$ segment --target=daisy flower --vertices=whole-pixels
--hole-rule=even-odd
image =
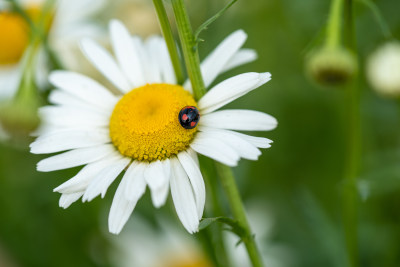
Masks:
[[[98,26],[88,21],[88,17],[99,11],[105,2],[102,0],[59,0],[56,4],[57,9],[49,29],[49,42],[51,47],[59,54],[64,65],[68,68],[70,68],[76,65],[74,59],[71,55],[75,41],[77,37],[89,36],[94,37],[99,35],[101,31]],[[0,100],[10,99],[16,93],[21,79],[23,68],[23,55],[29,43],[29,26],[21,15],[10,11],[10,6],[8,1],[0,0]],[[34,22],[38,22],[45,0],[17,0],[17,2]],[[47,75],[49,69],[44,51],[40,51],[37,63],[36,80],[39,86],[42,87],[47,84]]]
[[[269,115],[253,110],[222,110],[218,109],[269,81],[270,73],[245,73],[226,80],[214,86],[197,102],[192,95],[189,81],[182,86],[177,84],[165,41],[160,37],[154,35],[144,42],[137,36],[132,37],[121,22],[115,20],[110,23],[111,42],[115,58],[106,50],[90,39],[82,39],[81,46],[86,58],[120,91],[115,94],[96,81],[80,74],[67,71],[54,71],[48,80],[57,88],[50,94],[50,102],[55,105],[44,107],[39,111],[45,124],[43,132],[31,146],[31,152],[37,154],[53,153],[67,151],[38,162],[37,170],[46,172],[85,165],[78,174],[54,190],[61,193],[60,206],[66,208],[81,197],[83,201],[90,201],[99,195],[104,196],[108,188],[118,175],[126,170],[115,194],[109,214],[109,231],[116,234],[120,232],[130,216],[137,202],[145,192],[146,186],[150,188],[152,200],[155,207],[160,207],[165,203],[170,189],[177,215],[188,232],[196,233],[203,212],[205,201],[205,188],[197,158],[197,152],[230,166],[236,166],[240,158],[256,160],[261,153],[258,148],[269,148],[272,141],[266,138],[249,136],[235,131],[267,131],[275,128],[278,122]],[[203,61],[201,68],[206,86],[210,86],[218,74],[255,59],[254,51],[241,48],[246,39],[246,34],[240,29],[229,36]]]

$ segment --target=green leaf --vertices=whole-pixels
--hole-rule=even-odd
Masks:
[[[203,23],[196,31],[194,35],[195,41],[196,42],[195,47],[197,47],[198,42],[203,40],[201,40],[198,38],[201,32],[207,29],[210,24],[211,24],[218,18],[234,4],[238,0],[232,0],[232,1],[225,6],[225,7],[212,17]]]
[[[238,243],[238,244],[242,242],[242,240],[250,237],[251,238],[247,233],[245,229],[239,224],[239,222],[233,219],[225,217],[216,217],[212,218],[203,218],[200,223],[199,228],[199,230],[202,230],[206,228],[212,224],[212,223],[217,222],[222,223],[228,226],[225,230],[231,231],[241,238],[241,239]]]

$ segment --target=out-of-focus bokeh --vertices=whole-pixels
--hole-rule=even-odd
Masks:
[[[259,57],[257,61],[233,70],[220,77],[218,81],[239,73],[252,71],[272,73],[272,81],[230,105],[235,108],[250,108],[268,113],[279,119],[278,129],[261,135],[274,140],[273,146],[265,151],[257,162],[243,160],[234,171],[263,255],[269,266],[330,266],[341,267],[347,264],[343,230],[342,207],[343,175],[346,156],[346,123],[345,90],[330,88],[320,88],[307,77],[304,66],[307,54],[323,32],[328,15],[330,1],[312,0],[240,0],[220,18],[201,34],[200,53],[202,58],[230,33],[241,27],[249,36],[244,47],[256,49]],[[171,203],[158,210],[152,207],[148,193],[139,203],[128,224],[118,237],[107,232],[107,216],[117,182],[102,201],[98,198],[89,203],[76,202],[66,210],[58,207],[59,194],[51,192],[55,187],[74,175],[78,169],[48,173],[36,173],[35,164],[43,157],[30,154],[27,144],[18,145],[2,140],[0,147],[0,266],[122,266],[149,267],[212,266],[196,240],[200,235],[189,236],[178,221]],[[362,143],[361,172],[358,178],[359,200],[358,228],[359,240],[360,266],[400,266],[400,103],[398,98],[378,94],[369,85],[365,70],[369,56],[387,41],[375,19],[372,11],[359,1],[354,1],[359,67],[359,84],[361,92]],[[93,23],[99,27],[98,38],[106,44],[107,21],[115,17],[124,21],[132,32],[147,36],[159,32],[156,15],[150,1],[109,0],[91,16]],[[212,0],[192,1],[186,2],[194,28],[219,11],[228,1]],[[392,32],[394,38],[400,39],[400,2],[396,0],[375,0],[376,4]],[[235,261],[238,267],[248,267],[248,262],[240,244],[238,253],[234,252],[236,239],[232,234],[226,233],[230,254],[236,257]],[[92,69],[88,69],[92,76],[99,75]]]

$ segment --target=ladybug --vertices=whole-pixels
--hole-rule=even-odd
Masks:
[[[185,106],[180,110],[178,118],[179,118],[179,121],[182,127],[186,129],[192,129],[196,127],[199,121],[200,117],[200,116],[199,112],[197,108],[193,106]]]

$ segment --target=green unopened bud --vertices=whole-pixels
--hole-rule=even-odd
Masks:
[[[13,101],[4,102],[0,104],[0,123],[2,129],[10,140],[20,143],[25,141],[29,141],[30,135],[40,124],[40,120],[37,112],[38,108],[38,104],[37,101],[20,101],[17,99]]]
[[[311,53],[307,61],[306,69],[310,77],[319,84],[325,86],[337,86],[344,85],[353,78],[357,71],[357,62],[356,58],[352,53],[347,50],[339,48],[329,49],[331,48],[323,48]]]

